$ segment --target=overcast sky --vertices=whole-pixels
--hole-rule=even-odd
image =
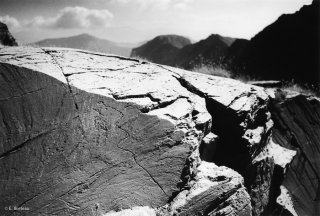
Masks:
[[[292,13],[298,10],[305,4],[311,4],[312,0],[0,0],[0,21],[6,23],[15,37],[22,42],[31,42],[46,38],[69,36],[82,33],[87,33],[110,40],[122,42],[138,42],[151,39],[155,36],[163,34],[177,34],[186,36],[193,40],[203,39],[213,33],[234,37],[250,39],[265,27],[273,22],[283,13]]]

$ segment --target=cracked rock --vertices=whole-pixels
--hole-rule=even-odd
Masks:
[[[271,206],[278,208],[276,201],[282,184],[291,194],[292,186],[284,181],[275,181],[279,169],[286,168],[288,174],[295,165],[295,159],[312,153],[290,148],[284,144],[291,134],[287,128],[285,139],[278,128],[272,136],[273,120],[269,108],[270,98],[263,88],[245,84],[238,81],[205,75],[117,56],[72,49],[56,48],[7,47],[0,50],[0,215],[12,214],[1,206],[15,206],[29,209],[25,215],[216,215],[262,215]],[[290,166],[293,152],[288,150],[284,161],[272,151],[281,147],[298,151]],[[276,125],[285,125],[291,114],[287,112],[279,117]],[[272,145],[271,134],[273,139],[279,146]],[[308,101],[313,105],[319,102]],[[318,109],[314,105],[309,109]]]

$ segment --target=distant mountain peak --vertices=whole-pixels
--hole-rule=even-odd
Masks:
[[[219,34],[212,34],[206,39],[209,40],[220,40],[228,46],[231,46],[232,44],[236,39],[234,38],[223,36]]]
[[[221,38],[222,36],[218,34],[212,34],[207,38]]]
[[[159,40],[160,42],[169,44],[175,47],[180,49],[181,48],[191,43],[190,39],[187,38],[182,36],[171,34],[167,34],[169,35],[161,35],[156,37],[152,40],[149,42],[156,42],[156,44]]]
[[[72,36],[74,37],[85,38],[89,38],[96,39],[98,38],[94,36],[89,34],[90,33],[83,33],[78,35]]]
[[[176,56],[178,54],[179,50],[186,46],[191,44],[191,40],[187,38],[182,36],[171,34],[168,35],[161,35],[154,38],[141,46],[136,48],[132,50],[131,56],[136,57],[140,57],[145,58],[156,63],[163,64],[169,64],[168,62],[172,61]]]

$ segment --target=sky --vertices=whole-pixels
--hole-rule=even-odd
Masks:
[[[282,14],[293,13],[305,5],[311,4],[312,0],[0,0],[0,21],[8,25],[10,31],[19,42],[25,43],[34,42],[46,38],[66,37],[83,33],[88,33],[95,36],[117,42],[135,43],[149,40],[158,35],[171,34],[183,35],[194,41],[198,41],[207,37],[211,34],[218,34],[232,37],[249,39],[275,20]]]

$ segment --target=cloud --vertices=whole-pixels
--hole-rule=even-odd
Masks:
[[[111,21],[113,18],[113,14],[107,10],[103,10],[89,9],[82,7],[77,6],[75,7],[66,7],[59,11],[58,16],[54,17],[45,18],[41,16],[36,17],[31,20],[26,22],[25,25],[35,27],[58,28],[64,29],[77,28],[86,28],[101,27],[105,27],[109,26]]]
[[[20,22],[15,18],[8,15],[4,16],[0,16],[0,22],[5,23],[7,25],[10,30],[20,28],[21,26]]]
[[[177,9],[184,10],[188,8],[189,4],[191,1],[192,0],[185,0],[177,2],[172,6]]]
[[[195,0],[112,0],[113,3],[117,3],[121,5],[135,4],[139,6],[140,9],[146,9],[155,8],[162,9],[166,9],[169,7],[173,7],[177,9],[186,9],[190,3],[194,1]]]
[[[7,24],[11,28],[15,29],[32,28],[40,28],[63,29],[72,29],[89,28],[106,27],[110,26],[111,21],[114,17],[112,13],[107,10],[102,10],[90,9],[83,7],[75,6],[77,7],[66,7],[62,9],[58,12],[57,16],[53,17],[47,17],[39,16],[32,18],[34,19],[20,21],[13,17],[7,16],[9,15],[4,16],[0,16],[0,21]]]

